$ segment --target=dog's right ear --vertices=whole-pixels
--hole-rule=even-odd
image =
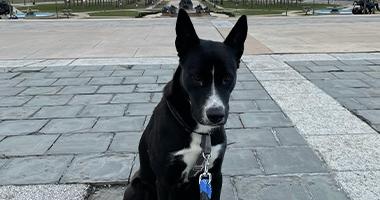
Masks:
[[[181,57],[190,49],[198,44],[199,44],[199,39],[196,33],[190,18],[184,9],[180,9],[178,13],[178,15],[176,25],[176,38],[175,43],[179,58],[180,57]]]

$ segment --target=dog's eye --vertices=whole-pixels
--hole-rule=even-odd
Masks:
[[[203,85],[203,81],[201,76],[197,75],[193,75],[192,78],[194,82],[201,86]]]
[[[232,80],[231,76],[226,75],[226,76],[223,77],[222,82],[223,84],[227,84],[230,83],[231,79]]]

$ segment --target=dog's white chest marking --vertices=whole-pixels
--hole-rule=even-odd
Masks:
[[[183,161],[186,165],[186,167],[182,173],[183,178],[184,176],[185,183],[188,179],[188,175],[191,170],[194,166],[202,150],[201,146],[201,140],[202,136],[201,135],[196,133],[192,133],[191,138],[191,142],[189,147],[178,151],[174,153],[174,157],[175,156],[183,155],[182,159]],[[210,163],[210,168],[212,168],[214,162],[218,157],[222,148],[222,144],[217,144],[219,145],[212,146],[211,152]]]

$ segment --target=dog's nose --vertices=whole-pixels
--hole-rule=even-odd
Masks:
[[[223,120],[225,115],[223,107],[215,107],[207,109],[206,113],[207,117],[210,121],[211,122],[215,124],[219,123]]]

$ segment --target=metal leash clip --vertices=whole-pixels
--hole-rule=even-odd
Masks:
[[[202,178],[206,178],[210,181],[208,182],[211,183],[212,177],[211,173],[208,172],[209,168],[208,169],[209,165],[209,161],[211,156],[211,154],[205,154],[203,151],[202,155],[205,160],[204,159],[203,168],[203,172],[199,177],[199,182]]]
[[[209,160],[211,156],[210,154],[205,154],[203,151],[202,155],[205,160],[204,161],[203,166],[203,170],[204,170],[202,174],[200,174],[199,179],[199,181],[201,200],[207,200],[211,199],[212,189],[211,185],[212,177],[211,173],[209,172],[208,171],[209,164]]]

